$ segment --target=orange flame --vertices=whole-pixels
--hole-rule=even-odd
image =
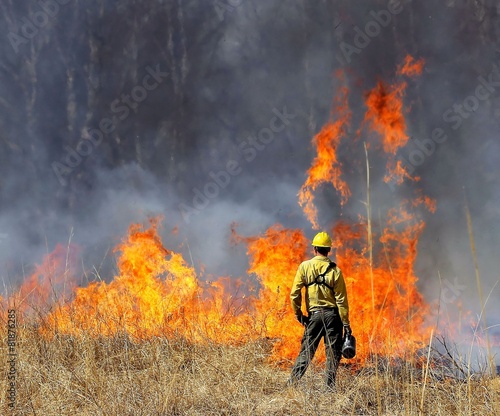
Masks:
[[[150,228],[143,230],[141,226],[136,224],[131,226],[127,239],[116,247],[115,252],[121,252],[118,261],[119,274],[110,283],[100,282],[93,283],[86,287],[76,289],[73,301],[57,309],[47,317],[47,327],[52,331],[76,334],[86,333],[109,336],[118,333],[126,333],[137,339],[143,339],[161,335],[182,337],[194,341],[216,340],[223,341],[240,340],[237,330],[244,332],[249,318],[245,315],[234,314],[231,318],[234,311],[225,307],[227,299],[222,279],[206,289],[204,294],[193,268],[188,265],[180,254],[167,250],[163,245],[158,235],[159,219],[152,219]],[[222,322],[232,326],[233,332],[220,332]],[[214,302],[207,302],[202,295],[213,298]]]
[[[42,316],[52,309],[55,304],[64,302],[66,298],[70,296],[75,286],[73,277],[75,260],[80,253],[80,249],[73,245],[69,245],[66,249],[62,244],[57,244],[54,250],[46,256],[41,264],[36,266],[32,274],[24,280],[18,291],[8,299],[9,305],[15,308],[20,312],[27,316]]]
[[[382,137],[383,148],[386,153],[395,154],[398,149],[406,145],[409,138],[406,134],[406,122],[403,113],[403,104],[402,99],[406,86],[405,82],[389,86],[379,80],[376,87],[367,94],[366,100],[367,110],[364,121],[368,123],[373,131],[378,132]]]
[[[278,363],[295,358],[303,331],[302,326],[297,322],[291,310],[289,297],[297,265],[305,259],[308,243],[301,230],[291,230],[285,229],[280,225],[274,225],[267,230],[263,236],[246,238],[241,237],[235,234],[235,241],[247,243],[250,260],[250,267],[247,273],[256,275],[261,288],[254,302],[255,312],[258,325],[257,332],[261,333],[274,341],[271,361]]]
[[[404,63],[398,69],[397,74],[404,75],[410,77],[414,77],[422,74],[424,64],[424,60],[420,58],[417,62],[410,54],[405,57]]]
[[[366,233],[364,229],[365,224],[361,223],[353,227],[341,222],[333,230],[335,238],[334,245],[337,249],[337,260],[345,276],[350,305],[352,326],[357,336],[359,344],[359,356],[366,357],[372,354],[381,354],[388,357],[400,357],[409,356],[424,345],[429,336],[424,326],[424,318],[429,309],[416,287],[417,279],[413,272],[413,265],[417,254],[416,243],[425,223],[413,220],[409,213],[401,208],[388,213],[388,225],[378,238],[379,245],[373,268],[373,285],[374,307],[372,309],[372,297],[370,275],[370,266],[366,253]]]
[[[409,177],[406,171],[400,163],[395,162],[394,157],[397,151],[408,143],[409,138],[406,132],[407,128],[404,113],[403,99],[406,91],[407,85],[405,81],[398,82],[392,85],[388,85],[381,81],[379,81],[374,89],[368,92],[365,101],[367,108],[363,124],[367,124],[373,131],[379,133],[382,139],[383,150],[390,155],[387,165],[388,172],[385,178],[386,183],[394,179],[397,183],[401,183],[404,177]],[[416,61],[412,57],[407,55],[403,64],[398,70],[398,74],[413,77],[422,73],[424,63],[423,59]]]
[[[313,226],[314,229],[319,229],[317,218],[318,213],[315,205],[313,192],[322,184],[331,182],[340,194],[342,205],[346,202],[351,194],[350,190],[346,182],[341,178],[342,172],[342,165],[338,159],[337,150],[346,129],[349,123],[351,115],[348,107],[347,98],[348,90],[346,86],[339,89],[339,94],[335,100],[335,108],[333,113],[337,118],[337,120],[328,122],[314,138],[313,143],[316,149],[317,154],[310,169],[307,171],[307,178],[300,190],[298,196],[300,205],[303,209],[306,216]]]

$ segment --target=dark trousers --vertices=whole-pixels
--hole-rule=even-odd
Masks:
[[[336,375],[341,356],[343,329],[343,325],[337,309],[323,309],[316,313],[311,314],[309,322],[305,329],[301,344],[301,349],[293,367],[289,381],[289,384],[294,384],[303,376],[317,349],[322,338],[324,339],[327,360],[326,364],[327,374],[326,382],[329,387],[333,387],[335,383]]]

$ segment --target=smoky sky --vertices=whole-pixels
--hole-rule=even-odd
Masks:
[[[276,222],[303,229],[309,238],[314,233],[297,203],[296,195],[315,154],[310,140],[331,117],[333,99],[343,83],[334,75],[339,68],[344,71],[353,118],[338,153],[354,195],[344,208],[332,187],[324,186],[317,193],[321,227],[328,228],[340,219],[355,221],[365,209],[361,201],[366,198],[363,141],[371,142],[373,211],[382,213],[419,190],[437,200],[436,214],[423,213],[427,226],[419,243],[416,270],[424,295],[434,301],[440,277],[466,285],[449,306],[454,308],[459,300],[478,315],[480,311],[464,208],[466,199],[470,208],[485,298],[491,292],[488,313],[493,316],[499,293],[496,261],[499,249],[499,142],[497,137],[500,118],[500,59],[498,45],[500,17],[493,1],[315,1],[119,1],[104,0],[47,2],[0,0],[1,17],[0,116],[0,256],[4,286],[11,287],[57,243],[72,242],[84,248],[83,269],[101,268],[105,279],[114,273],[114,256],[110,251],[133,222],[145,222],[148,216],[164,215],[162,234],[167,248],[180,250],[197,267],[206,265],[206,274],[244,276],[247,263],[244,247],[230,245],[230,224],[235,221],[242,235],[258,234]],[[377,154],[377,134],[358,131],[365,111],[364,98],[380,79],[388,83],[400,81],[395,71],[407,54],[426,61],[422,75],[408,80],[405,102],[409,144],[398,152],[398,158],[413,162],[412,175],[421,179],[392,188],[383,182],[385,159]],[[180,206],[193,207],[198,190],[201,194],[216,175],[222,181],[205,207],[186,219]],[[448,138],[425,153],[420,146],[440,128]],[[482,78],[490,81],[487,98],[474,98]],[[179,234],[169,232],[179,225]]]

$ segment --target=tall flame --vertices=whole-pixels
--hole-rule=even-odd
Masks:
[[[335,106],[331,116],[335,116],[337,120],[328,122],[313,139],[313,144],[316,149],[316,156],[312,165],[307,172],[307,178],[300,190],[298,196],[300,205],[303,209],[306,216],[311,223],[314,229],[319,229],[317,208],[314,204],[314,196],[313,192],[321,185],[325,183],[332,183],[335,189],[339,192],[342,204],[346,202],[351,194],[350,190],[346,182],[342,178],[342,165],[339,161],[337,151],[346,129],[349,124],[351,115],[347,100],[348,90],[346,86],[339,88],[339,93],[335,100]],[[338,77],[343,83],[343,77],[339,72]]]
[[[409,138],[406,132],[407,128],[404,113],[404,109],[403,98],[405,94],[407,86],[407,82],[403,80],[390,85],[387,84],[382,81],[378,82],[375,88],[367,93],[365,101],[367,109],[363,123],[368,125],[372,131],[379,133],[382,139],[383,150],[390,155],[387,164],[387,174],[385,178],[386,182],[396,179],[396,183],[401,183],[403,179],[409,177],[400,162],[396,162],[394,157],[397,151],[408,143]],[[422,73],[424,63],[422,59],[415,61],[414,58],[408,55],[405,59],[403,64],[398,68],[397,74],[401,76],[414,77]]]

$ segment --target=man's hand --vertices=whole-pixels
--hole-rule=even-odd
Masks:
[[[352,330],[349,324],[344,324],[344,337],[346,337],[352,335]]]
[[[303,325],[306,326],[309,324],[309,317],[301,314],[296,316],[298,321]]]

